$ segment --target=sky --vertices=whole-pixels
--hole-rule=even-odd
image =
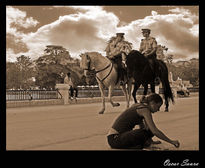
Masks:
[[[67,49],[70,53],[71,57],[76,58],[80,58],[79,55],[84,52],[89,52],[96,51],[105,56],[105,50],[108,40],[118,32],[125,32],[125,39],[133,44],[133,49],[139,50],[140,42],[143,37],[141,31],[142,28],[147,28],[151,29],[151,36],[156,38],[158,44],[168,47],[168,50],[166,54],[170,54],[174,55],[174,60],[188,60],[192,58],[199,58],[199,6],[6,6],[6,60],[12,62],[16,61],[16,58],[22,55],[29,56],[33,61],[44,54],[44,50],[47,45],[60,45]]]

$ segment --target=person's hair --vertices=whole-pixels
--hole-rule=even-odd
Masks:
[[[69,73],[68,71],[67,76],[70,77],[71,75],[70,71]]]
[[[156,103],[162,103],[163,105],[163,100],[161,96],[159,94],[153,93],[151,94],[150,94],[146,96],[145,97],[141,102],[144,103],[148,103],[152,101],[154,101]]]

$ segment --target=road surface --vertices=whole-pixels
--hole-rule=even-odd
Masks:
[[[62,105],[43,106],[33,107],[7,108],[6,115],[6,149],[9,150],[112,150],[107,143],[106,135],[110,126],[111,126],[114,119],[125,109],[126,105],[124,101],[120,102],[121,106],[113,108],[109,103],[106,103],[106,110],[103,115],[97,114],[101,107],[101,103],[82,104]],[[158,128],[166,134],[169,138],[179,140],[181,145],[180,148],[177,149],[170,144],[164,141],[158,146],[162,149],[167,150],[199,150],[199,99],[198,95],[185,98],[177,98],[175,104],[170,106],[170,110],[168,113],[163,111],[164,109],[164,104],[161,108],[160,111],[154,114],[153,118]],[[155,136],[154,140],[158,140]]]

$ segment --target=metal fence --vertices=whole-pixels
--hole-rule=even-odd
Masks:
[[[58,90],[7,90],[6,93],[6,99],[7,101],[26,100],[35,100],[52,99],[61,99],[62,97],[62,96]],[[101,94],[99,88],[96,88],[86,87],[84,88],[78,88],[78,98],[88,98],[97,97],[101,97]],[[112,95],[113,96],[124,96],[124,95],[121,89],[114,89]],[[189,88],[187,89],[191,92],[198,92],[199,90],[199,88]],[[143,88],[139,88],[137,92],[137,95],[142,95],[143,93]],[[163,94],[163,90],[161,87],[158,93]],[[107,95],[108,97],[108,91],[107,89],[104,92],[106,97]],[[150,87],[148,90],[148,94],[151,93]]]
[[[101,97],[101,94],[99,88],[92,88],[86,87],[88,88],[80,88],[78,91],[78,98],[94,97]],[[112,95],[113,96],[124,96],[124,94],[122,90],[123,89],[118,88],[117,90],[117,88],[113,90]],[[144,90],[143,88],[139,88],[137,91],[138,96],[139,95],[142,95]],[[108,89],[105,89],[104,92],[105,96],[108,96]],[[160,87],[159,93],[160,91],[160,94],[164,92],[163,91]],[[149,87],[148,92],[148,94],[151,93],[151,89]]]
[[[27,100],[35,100],[52,99],[61,99],[62,97],[62,96],[58,90],[7,90],[6,93],[6,101],[10,101]]]

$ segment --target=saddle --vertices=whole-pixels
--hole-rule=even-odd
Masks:
[[[126,69],[124,62],[123,64],[121,54],[119,54],[113,57],[114,58],[109,58],[108,56],[108,58],[113,64],[115,69],[116,69],[118,76],[117,74],[117,79],[116,84],[120,81],[118,80],[125,82],[127,81],[127,67]]]

